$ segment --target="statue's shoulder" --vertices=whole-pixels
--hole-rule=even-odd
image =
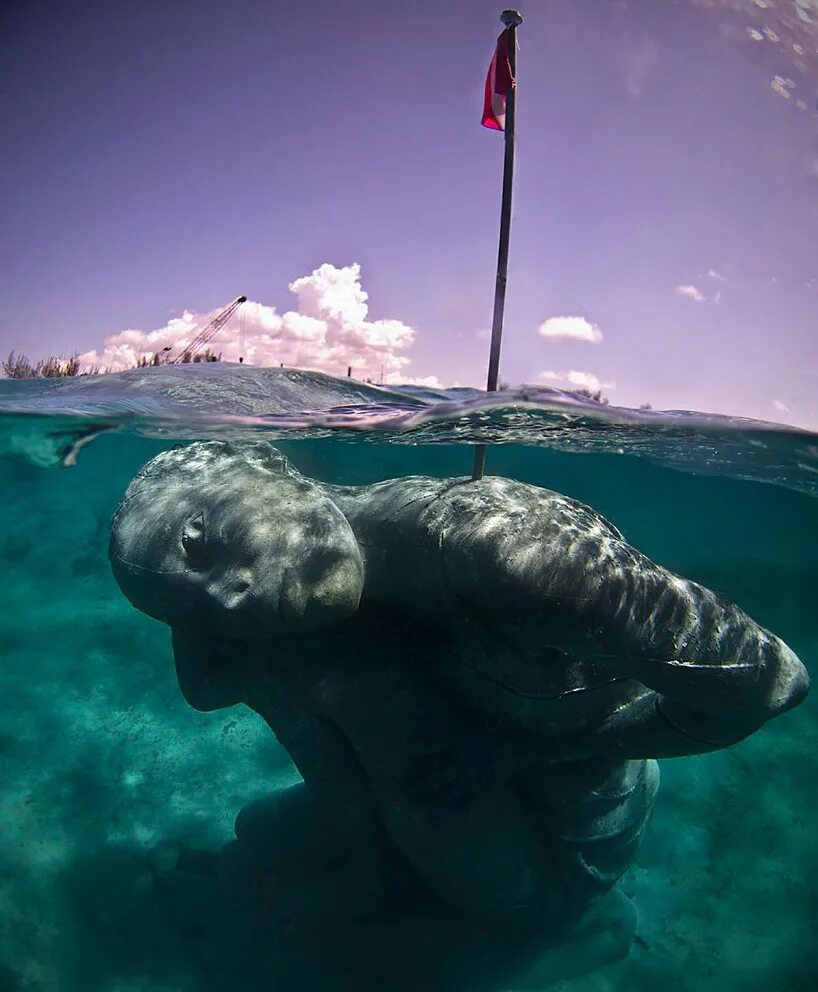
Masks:
[[[468,546],[510,550],[544,542],[551,543],[569,533],[573,536],[583,535],[601,540],[622,539],[620,532],[592,508],[561,493],[525,482],[498,476],[488,477],[476,482],[467,477],[442,479],[422,476],[397,478],[354,488],[343,487],[340,502],[343,510],[353,504],[359,522],[365,526],[378,528],[382,537],[387,532],[404,540],[423,538],[425,543],[431,540],[436,547]]]
[[[593,508],[562,493],[532,484],[508,478],[496,476],[488,477],[476,482],[466,478],[447,481],[447,485],[440,487],[435,499],[428,502],[424,515],[425,519],[447,529],[479,528],[479,533],[490,540],[515,533],[522,535],[533,535],[544,530],[550,531],[570,528],[575,531],[601,532],[620,539],[622,535],[615,527]]]

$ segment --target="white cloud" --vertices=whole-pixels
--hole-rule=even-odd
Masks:
[[[615,383],[611,381],[603,382],[593,373],[579,370],[561,371],[547,371],[540,372],[540,378],[553,381],[566,383],[570,387],[584,387],[592,391],[601,390],[610,390],[615,388]]]
[[[591,343],[601,343],[603,339],[603,334],[600,328],[596,325],[579,316],[557,316],[548,318],[538,329],[538,333],[545,338],[566,339],[585,341]]]
[[[404,353],[412,346],[417,332],[397,319],[368,320],[367,294],[360,283],[360,267],[357,263],[339,268],[326,262],[309,275],[295,280],[288,287],[298,298],[297,309],[280,314],[272,306],[248,300],[209,343],[209,347],[228,361],[237,361],[240,354],[239,329],[243,327],[244,345],[241,351],[247,364],[265,366],[283,365],[314,369],[344,376],[350,364],[357,378],[368,376],[377,381],[382,373],[397,373],[411,363]],[[91,350],[79,356],[83,367],[96,366],[116,371],[133,367],[141,356],[148,358],[167,347],[173,348],[171,355],[178,355],[217,311],[200,314],[187,311],[154,331],[129,329],[107,337],[101,351]]]
[[[707,277],[715,280],[721,282],[725,282],[726,278],[715,270],[711,268],[706,273]]]
[[[675,287],[678,295],[688,298],[696,302],[703,302],[705,297],[698,288],[690,284],[682,284]]]
[[[781,400],[777,399],[772,400],[772,405],[774,409],[780,412],[790,412],[790,407],[785,403]]]

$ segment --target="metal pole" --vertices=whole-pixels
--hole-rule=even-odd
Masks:
[[[504,163],[500,231],[490,353],[487,380],[487,393],[497,390],[506,287],[511,217],[514,160],[516,96],[516,29],[522,22],[522,15],[517,10],[503,10],[500,21],[508,28],[508,55],[510,72],[512,81],[506,101]],[[485,445],[480,444],[475,447],[472,481],[478,481],[483,477],[486,451]]]

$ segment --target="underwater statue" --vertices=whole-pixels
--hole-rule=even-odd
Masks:
[[[170,626],[178,683],[188,704],[203,711],[244,703],[262,716],[292,758],[304,782],[248,804],[236,817],[236,840],[209,859],[183,852],[168,867],[194,874],[206,860],[225,916],[256,941],[237,955],[255,975],[274,981],[283,946],[305,948],[287,974],[287,989],[533,989],[626,955],[634,935],[634,911],[615,885],[632,862],[658,786],[656,758],[696,754],[732,745],[802,700],[809,688],[806,670],[788,646],[722,597],[651,562],[593,509],[557,493],[505,478],[465,479],[401,478],[355,488],[325,484],[301,476],[269,443],[212,441],[165,451],[142,468],[126,491],[113,520],[109,556],[118,584],[135,607]]]

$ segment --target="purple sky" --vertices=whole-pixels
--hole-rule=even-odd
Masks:
[[[154,330],[186,311],[209,313],[240,293],[269,307],[247,312],[251,336],[267,321],[268,340],[321,341],[325,366],[386,347],[412,360],[400,373],[454,383],[483,384],[494,282],[503,137],[479,127],[483,79],[500,24],[494,0],[396,3],[371,0],[141,2],[68,4],[40,1],[2,5],[2,246],[0,351],[96,350],[123,328]],[[818,426],[818,1],[749,0],[735,13],[726,0],[528,0],[520,33],[517,171],[502,379],[563,385],[571,371],[597,376],[615,404],[699,408]],[[340,269],[359,262],[370,314],[335,311],[308,278],[298,299],[287,287],[327,263]],[[580,317],[602,331],[602,342],[540,335],[537,330],[549,317]]]

